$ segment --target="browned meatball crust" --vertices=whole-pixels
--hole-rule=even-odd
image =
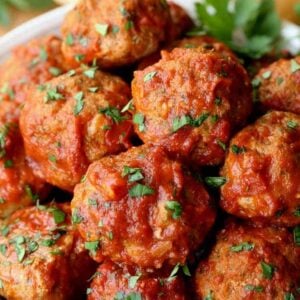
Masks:
[[[230,148],[228,152],[222,172],[227,181],[221,190],[221,194],[222,198],[220,203],[223,209],[229,213],[243,218],[270,223],[275,223],[287,226],[292,226],[300,223],[300,163],[299,159],[300,143],[300,116],[291,113],[279,112],[271,112],[260,118],[256,123],[243,129],[232,139]]]
[[[95,272],[95,264],[90,258],[79,235],[74,230],[71,224],[70,206],[66,204],[62,205],[52,204],[48,206],[41,206],[23,209],[18,211],[5,221],[1,223],[0,250],[0,280],[1,284],[0,295],[12,300],[32,299],[41,300],[53,300],[80,299],[84,293],[87,285],[87,279]]]
[[[118,77],[107,74],[96,70],[95,66],[82,71],[77,69],[77,74],[71,73],[56,78],[37,89],[32,89],[22,112],[20,123],[26,151],[30,164],[37,175],[52,184],[68,191],[73,191],[74,185],[80,181],[90,163],[108,154],[115,154],[128,149],[131,145],[129,138],[132,132],[132,125],[128,114],[121,113],[121,109],[126,105],[130,98],[130,90],[126,83]]]
[[[263,228],[257,228],[245,225],[241,225],[231,222],[218,234],[216,243],[207,259],[201,261],[196,274],[196,288],[199,299],[207,299],[222,300],[226,299],[235,300],[249,299],[262,300],[281,300],[300,299],[299,295],[297,291],[300,279],[299,261],[300,257],[300,248],[294,245],[292,235],[285,229],[267,227]]]
[[[94,246],[92,254],[95,260],[101,262],[105,256],[116,262],[132,264],[142,267],[152,267],[159,268],[165,263],[171,265],[184,264],[187,258],[202,242],[215,220],[215,210],[211,200],[201,183],[197,181],[186,171],[180,163],[169,159],[161,148],[157,147],[142,146],[137,148],[133,148],[117,156],[104,158],[94,163],[89,167],[84,181],[75,187],[74,197],[71,203],[73,214],[78,221],[78,228],[83,238]]]
[[[135,131],[144,142],[162,143],[168,151],[197,165],[212,165],[221,163],[226,155],[224,150],[234,128],[244,124],[252,109],[251,87],[247,73],[237,60],[230,56],[202,48],[181,49],[177,48],[170,52],[162,52],[162,59],[156,64],[141,71],[136,71],[132,85],[133,103],[135,108],[133,120],[135,124]]]
[[[64,41],[62,49],[67,61],[77,66],[79,62],[90,63],[96,58],[99,66],[109,68],[130,64],[156,51],[165,38],[166,34],[167,25],[170,21],[169,7],[166,1],[156,0],[126,0],[122,1],[108,0],[85,0],[78,3],[75,9],[68,14],[62,27],[62,32]]]

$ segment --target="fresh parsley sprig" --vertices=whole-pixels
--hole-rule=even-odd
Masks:
[[[196,3],[196,10],[198,18],[200,22],[200,30],[222,41],[235,51],[243,56],[257,59],[272,50],[280,38],[281,21],[275,9],[274,0],[259,0],[255,1],[251,0],[203,0],[200,2]]]

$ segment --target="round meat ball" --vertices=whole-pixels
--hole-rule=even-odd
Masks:
[[[216,243],[213,248],[207,259],[201,262],[197,270],[195,282],[198,299],[207,299],[222,300],[226,299],[235,300],[247,299],[268,300],[299,299],[297,291],[300,278],[299,262],[300,256],[300,248],[295,246],[293,243],[292,235],[285,229],[268,227],[262,228],[257,228],[247,225],[240,225],[232,221],[218,234]]]
[[[51,300],[56,299],[80,299],[84,295],[88,279],[95,272],[96,268],[95,264],[91,259],[79,235],[72,227],[71,222],[70,206],[68,204],[60,205],[52,204],[48,206],[40,206],[22,209],[16,212],[9,218],[1,224],[0,249],[0,279],[1,284],[0,295],[8,299],[16,299],[20,300],[35,299]]]
[[[22,133],[29,162],[36,175],[55,186],[68,191],[73,191],[74,186],[80,181],[90,163],[108,154],[115,154],[125,150],[131,146],[130,139],[132,131],[132,124],[127,113],[121,113],[121,109],[127,104],[130,98],[130,89],[122,79],[96,70],[95,66],[82,71],[78,70],[54,79],[39,87],[31,90],[21,114],[20,123]]]
[[[202,48],[189,48],[185,49],[177,48],[170,53],[163,51],[161,60],[156,64],[141,71],[135,71],[132,85],[133,101],[135,112],[133,119],[136,132],[145,143],[151,142],[163,144],[170,154],[174,154],[196,165],[214,165],[219,164],[223,161],[225,154],[225,149],[233,130],[238,126],[244,124],[252,109],[251,85],[245,69],[233,58],[220,53]]]
[[[18,117],[15,113],[17,109],[17,106],[15,102],[3,100],[0,104],[0,219],[8,216],[13,212],[22,207],[33,205],[38,198],[42,199],[47,195],[49,188],[44,181],[38,178],[34,175],[32,170],[27,163],[22,138],[19,130]]]
[[[47,36],[28,42],[29,43],[17,47],[12,51],[11,55],[0,67],[0,99],[10,101],[14,101],[20,104],[24,103],[27,93],[31,86],[42,83],[55,77],[66,71],[66,67],[63,58],[61,50],[61,39],[54,36]]]
[[[81,62],[90,63],[96,58],[99,65],[106,68],[118,67],[133,63],[141,58],[150,54],[156,51],[166,36],[166,29],[170,19],[170,14],[168,5],[166,1],[156,0],[146,0],[142,1],[134,0],[119,1],[111,0],[85,0],[78,3],[75,9],[70,12],[67,16],[62,27],[62,34],[64,40],[62,50],[67,61],[74,65],[78,65]]]
[[[168,278],[169,274],[164,271],[146,272],[140,269],[126,265],[119,266],[109,261],[107,261],[100,266],[95,274],[88,293],[88,300],[96,300],[100,299],[104,300],[119,299],[142,299],[147,300],[160,299],[181,300],[188,299],[185,295],[185,290],[184,283],[181,277],[177,276],[173,278]]]
[[[300,114],[300,56],[292,59],[280,59],[269,66],[260,70],[253,82],[254,85],[257,89],[257,96],[259,103],[264,110],[268,110],[272,109],[296,113]]]
[[[222,188],[221,193],[222,198],[220,203],[223,209],[229,213],[243,218],[261,222],[281,224],[287,226],[292,226],[296,224],[300,224],[299,212],[300,202],[300,163],[299,159],[300,143],[300,116],[291,113],[279,112],[273,112],[269,113],[257,120],[257,122],[245,128],[232,139],[230,148],[221,174],[228,180]]]
[[[202,242],[215,220],[215,211],[212,201],[202,185],[187,172],[180,163],[169,159],[161,148],[157,147],[142,146],[138,148],[133,148],[117,156],[104,158],[92,164],[89,168],[85,177],[85,181],[75,186],[74,197],[71,203],[73,216],[78,222],[78,228],[83,238],[94,245],[93,258],[101,263],[106,256],[115,262],[130,264],[134,264],[141,267],[149,267],[160,268],[164,263],[169,265],[184,264],[187,258]]]

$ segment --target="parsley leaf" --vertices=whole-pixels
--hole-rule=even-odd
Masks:
[[[139,197],[147,196],[149,195],[153,195],[155,192],[152,188],[145,185],[139,184],[137,184],[130,188],[129,193],[130,197],[134,198]]]
[[[140,132],[144,132],[145,130],[145,126],[144,121],[145,123],[145,118],[143,114],[138,113],[133,116],[133,123],[139,126],[138,127],[138,128]]]
[[[241,243],[237,245],[231,246],[230,249],[232,252],[251,251],[254,249],[255,245],[252,243],[246,242],[242,242],[244,243]]]
[[[109,26],[108,24],[95,24],[95,28],[98,33],[104,37],[107,35]]]
[[[267,279],[272,279],[274,274],[275,269],[273,265],[265,263],[266,262],[262,261],[260,262],[263,273],[263,277]]]
[[[101,113],[111,118],[114,122],[118,124],[119,123],[127,119],[127,117],[126,116],[122,116],[120,110],[115,107],[107,106],[109,107],[99,109],[99,113]]]
[[[224,185],[227,181],[225,177],[205,177],[204,182],[205,180],[205,183],[211,187],[216,188],[218,188]]]
[[[83,110],[84,106],[84,94],[81,90],[81,92],[78,92],[75,96],[76,104],[74,108],[74,115],[77,116],[78,116],[81,111]]]
[[[165,208],[170,211],[172,212],[172,218],[176,220],[179,219],[182,213],[182,208],[181,204],[177,201],[167,201],[165,205]]]

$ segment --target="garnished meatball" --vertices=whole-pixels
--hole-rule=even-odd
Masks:
[[[100,299],[104,300],[119,299],[136,299],[151,300],[155,299],[160,300],[166,299],[175,300],[181,300],[188,299],[185,295],[185,290],[184,283],[181,277],[177,276],[171,276],[164,270],[147,272],[141,269],[127,265],[122,265],[120,266],[109,261],[107,261],[101,265],[93,277],[93,280],[90,287],[87,292],[88,296],[88,300],[96,300]]]
[[[1,223],[0,248],[0,282],[1,286],[0,291],[0,295],[10,299],[41,299],[45,300],[60,299],[81,299],[80,295],[84,295],[88,278],[95,272],[95,264],[90,258],[78,233],[74,231],[71,222],[70,208],[68,204],[60,205],[51,204],[47,206],[40,206],[22,209],[16,212],[9,218],[5,221]]]
[[[272,109],[296,113],[300,114],[300,56],[292,59],[280,59],[269,66],[260,70],[260,71],[252,83],[257,90],[257,99],[264,110],[268,110]]]
[[[133,63],[141,58],[150,54],[156,51],[166,36],[167,26],[170,22],[170,14],[168,5],[166,1],[156,0],[146,0],[142,1],[134,0],[117,1],[113,0],[81,0],[74,9],[67,16],[62,27],[62,33],[64,41],[62,50],[67,61],[74,65],[78,65],[82,62],[88,63],[96,59],[99,65],[106,68],[117,67]]]
[[[216,165],[223,161],[225,154],[225,149],[234,128],[244,124],[252,108],[251,87],[247,73],[237,60],[230,56],[202,48],[176,48],[170,53],[163,51],[161,60],[156,64],[141,71],[136,71],[132,85],[133,101],[135,112],[133,119],[135,130],[141,139],[145,142],[163,143],[168,152],[187,160],[192,164],[201,165]]]
[[[17,102],[19,104],[25,101],[27,93],[31,86],[35,86],[37,84],[41,84],[65,72],[66,68],[61,51],[61,41],[58,37],[52,36],[45,37],[30,41],[26,44],[18,46],[12,51],[11,55],[0,67],[0,99],[4,99]]]
[[[255,123],[243,129],[232,139],[222,172],[227,181],[221,190],[222,198],[220,204],[228,213],[244,218],[262,222],[273,223],[289,226],[300,224],[300,163],[299,159],[300,143],[300,116],[291,113],[279,112],[273,112],[269,113],[262,117]]]
[[[218,234],[216,243],[213,248],[207,259],[201,261],[196,273],[196,290],[198,295],[198,299],[207,299],[222,300],[226,299],[235,300],[247,299],[268,300],[299,299],[299,295],[297,291],[300,279],[299,261],[300,257],[300,248],[294,245],[292,235],[286,229],[266,227],[264,228],[256,228],[248,225],[240,225],[232,221]]]
[[[90,163],[108,154],[116,154],[129,148],[131,144],[129,139],[132,131],[132,126],[127,113],[121,113],[122,108],[127,104],[130,98],[130,90],[126,83],[117,77],[98,71],[95,66],[84,70],[73,71],[54,79],[39,87],[31,90],[21,115],[20,123],[26,151],[30,164],[37,175],[53,185],[68,191],[73,191],[74,186],[80,181]]]
[[[47,194],[49,189],[43,180],[38,178],[34,175],[32,170],[27,163],[21,134],[20,134],[18,122],[17,106],[15,102],[4,100],[0,102],[0,219],[6,217],[19,208],[35,204],[37,199],[43,199]]]
[[[116,262],[134,264],[141,267],[149,267],[160,268],[164,263],[169,265],[184,264],[187,258],[202,242],[215,220],[215,210],[211,200],[201,183],[195,180],[184,168],[179,162],[169,159],[161,148],[157,147],[142,146],[137,148],[133,148],[117,156],[104,158],[94,163],[89,167],[84,181],[75,187],[74,197],[71,203],[72,207],[73,219],[77,220],[78,228],[85,241],[91,246],[94,259],[101,262],[105,256]]]

